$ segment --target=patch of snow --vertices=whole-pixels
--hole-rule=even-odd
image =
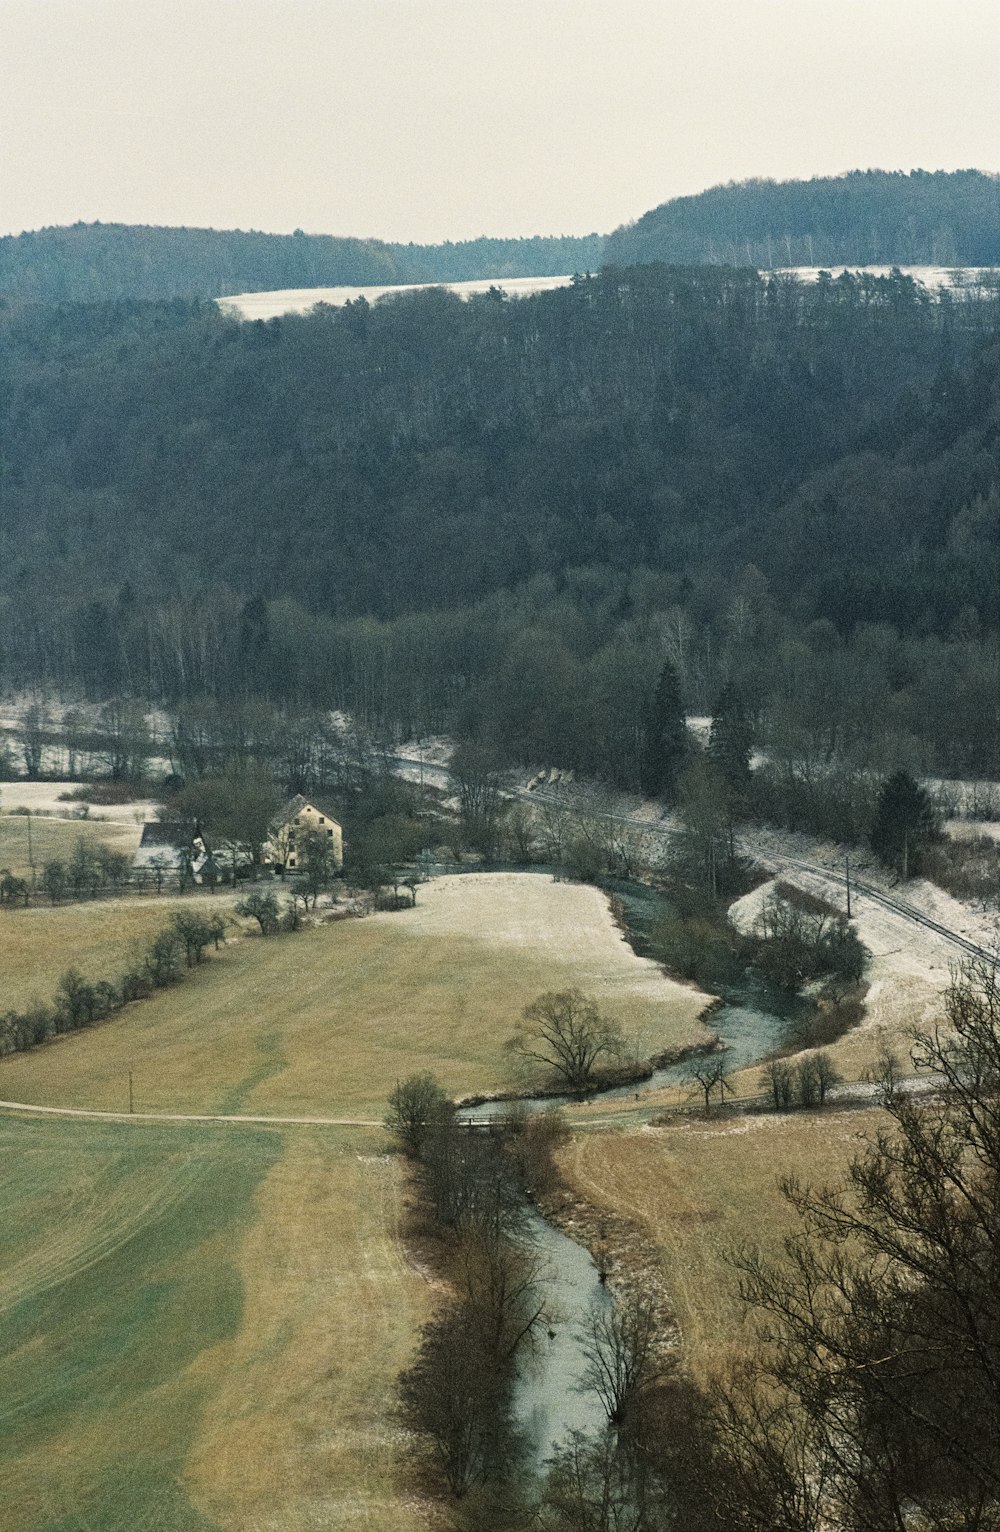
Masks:
[[[266,320],[286,314],[305,314],[320,304],[338,307],[362,298],[371,303],[387,298],[438,288],[454,293],[464,300],[497,288],[509,298],[520,298],[571,285],[573,274],[551,276],[480,279],[451,283],[434,281],[416,284],[317,287],[242,294],[220,297],[215,301],[224,312],[245,320]]]

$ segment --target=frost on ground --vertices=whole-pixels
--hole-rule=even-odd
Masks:
[[[905,1049],[905,1039],[916,1029],[925,1029],[943,1020],[945,994],[962,951],[944,937],[887,908],[852,888],[852,921],[871,956],[865,976],[869,983],[865,1021],[835,1047],[844,1073],[855,1078],[870,1062],[878,1042]],[[809,861],[840,875],[844,873],[844,848],[817,842],[807,836],[762,829],[744,836],[743,849],[777,876],[739,900],[730,908],[730,916],[740,930],[749,930],[780,880],[846,909],[845,888],[820,875],[789,864],[791,859]],[[871,856],[851,852],[851,873],[990,952],[998,943],[998,915],[977,910],[923,879],[898,883]]]
[[[59,794],[78,790],[81,783],[13,781],[0,784],[0,812],[9,813],[16,808],[27,808],[34,814],[41,814],[70,821],[86,822],[78,811],[83,806],[78,801],[60,800]],[[89,806],[86,821],[112,821],[129,824],[140,824],[156,818],[158,804],[152,800],[144,799],[121,804]]]
[[[556,882],[546,875],[525,873],[474,873],[437,878],[420,887],[416,908],[406,914],[406,929],[415,934],[482,941],[497,950],[499,964],[504,948],[544,962],[603,1005],[611,1004],[625,1018],[640,1007],[647,1019],[651,1012],[661,1012],[672,1030],[698,1035],[697,1020],[713,998],[666,976],[656,962],[636,955],[613,919],[607,895],[589,885]],[[398,923],[398,915],[375,916]]]

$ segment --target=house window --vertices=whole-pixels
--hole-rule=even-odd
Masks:
[[[332,828],[328,828],[326,834],[327,832],[328,837],[333,837],[333,832]]]
[[[325,824],[325,818],[321,815],[319,819],[319,824],[321,825]]]
[[[296,860],[294,856],[289,858],[289,864],[288,862],[289,867],[295,867],[296,863]]]

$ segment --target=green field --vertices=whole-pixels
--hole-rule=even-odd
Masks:
[[[29,817],[8,812],[0,812],[0,867],[31,881],[33,861],[35,873],[39,875],[46,861],[71,858],[79,839],[107,845],[132,857],[138,844],[141,831],[137,824],[115,820],[84,821],[34,814]],[[5,788],[4,804],[17,805],[16,785]],[[30,831],[30,862],[29,857],[29,827]]]
[[[138,1527],[174,1532],[260,1527],[399,1528],[428,1524],[401,1489],[402,1443],[385,1405],[427,1307],[426,1284],[405,1264],[397,1235],[401,1191],[399,1162],[385,1160],[372,1136],[331,1130],[171,1126],[4,1119],[0,1124],[0,1148],[6,1169],[0,1192],[3,1259],[0,1275],[0,1524],[6,1532],[133,1532]]]
[[[312,1528],[407,1532],[438,1526],[435,1510],[407,1478],[407,1440],[393,1413],[394,1382],[439,1294],[399,1236],[406,1194],[402,1161],[388,1156],[382,1128],[123,1122],[0,1115],[0,1148],[7,1171],[0,1193],[0,1529],[10,1532],[297,1532]],[[651,1049],[695,1035],[699,1000],[632,956],[597,891],[510,878],[421,891],[417,912],[330,924],[282,938],[236,940],[182,982],[95,1028],[0,1062],[0,1098],[43,1104],[125,1110],[131,1068],[137,1109],[381,1118],[395,1079],[428,1067],[455,1093],[512,1083],[502,1045],[523,1005],[543,990],[580,983]],[[93,975],[120,971],[131,949],[169,916],[170,900],[142,900],[10,913],[0,918],[5,994],[47,996],[70,961]]]

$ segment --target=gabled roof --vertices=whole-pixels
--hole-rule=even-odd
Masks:
[[[283,806],[271,819],[269,827],[272,831],[278,831],[309,806],[314,808],[332,823],[339,826],[339,821],[335,815],[324,806],[313,799],[309,799],[301,794],[297,794],[286,802]]]
[[[197,824],[192,821],[151,821],[144,823],[139,847],[179,848],[191,846],[198,834]]]

